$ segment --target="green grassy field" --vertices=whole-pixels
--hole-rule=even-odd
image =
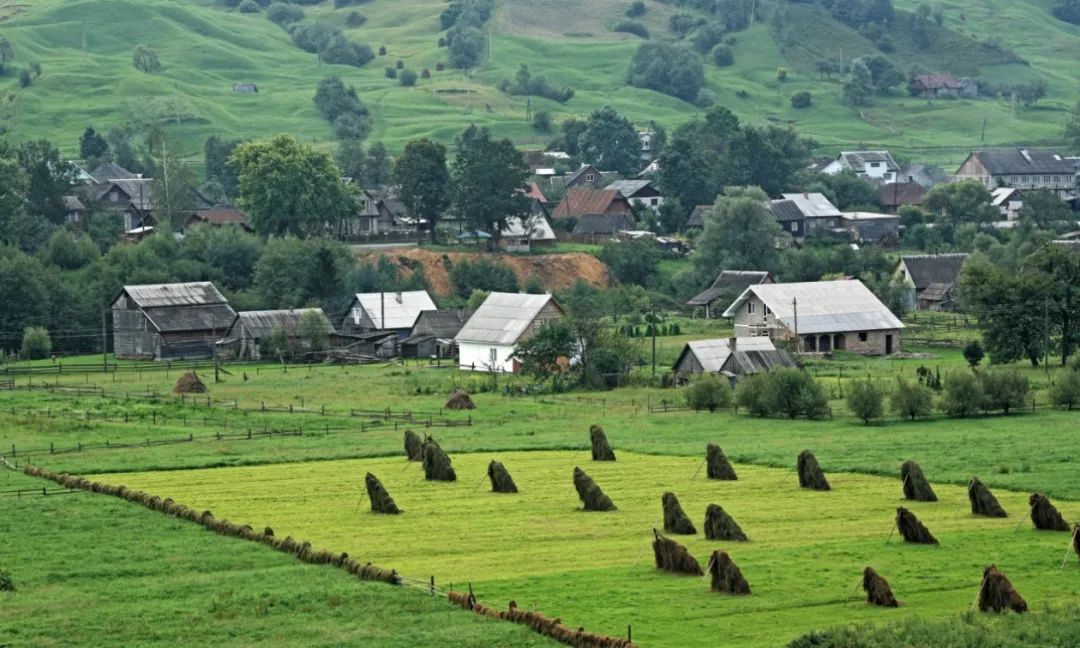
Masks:
[[[357,7],[369,19],[362,27],[346,30],[350,37],[389,50],[363,68],[318,64],[316,57],[293,47],[286,33],[261,15],[227,11],[207,0],[181,2],[177,0],[26,0],[12,16],[10,8],[0,9],[0,29],[17,50],[12,70],[40,61],[44,73],[30,88],[20,89],[13,71],[0,79],[0,121],[13,138],[49,137],[70,155],[77,151],[77,137],[89,123],[102,130],[122,122],[161,124],[186,155],[198,159],[206,136],[256,138],[286,132],[328,148],[334,145],[329,127],[318,115],[311,101],[318,79],[334,73],[355,86],[376,117],[371,140],[381,140],[397,151],[411,138],[431,137],[447,143],[470,122],[484,125],[524,146],[542,146],[548,139],[529,128],[524,98],[503,96],[494,86],[524,62],[554,83],[572,85],[577,95],[565,105],[534,97],[533,110],[547,110],[557,119],[581,117],[609,103],[641,125],[653,120],[671,127],[700,112],[695,106],[657,93],[625,86],[624,75],[639,39],[609,31],[626,7],[622,0],[591,0],[586,9],[565,1],[502,1],[491,23],[490,57],[467,77],[454,70],[435,71],[448,54],[437,46],[441,0],[376,0]],[[1039,76],[1049,81],[1049,97],[1036,109],[1016,109],[1000,100],[922,102],[898,93],[857,111],[841,104],[839,83],[819,80],[807,61],[841,40],[850,44],[849,57],[869,47],[861,37],[800,5],[788,5],[787,27],[776,32],[765,19],[736,36],[736,65],[723,69],[707,64],[707,88],[748,123],[787,124],[820,141],[826,153],[858,146],[888,146],[896,153],[954,166],[979,140],[986,119],[985,144],[1057,143],[1067,111],[1077,96],[1073,61],[1080,52],[1080,29],[1054,19],[1043,0],[954,1],[943,3],[952,46],[940,45],[940,52],[920,53],[901,43],[894,57],[903,65],[916,60],[931,69],[956,66],[1006,84]],[[139,41],[157,48],[164,70],[146,75],[131,67],[131,49]],[[399,59],[414,70],[430,69],[433,77],[407,89],[382,74]],[[673,38],[665,26],[673,8],[651,0],[645,20],[656,41]],[[1003,64],[1001,58],[977,43],[995,36],[1030,65]],[[323,20],[342,25],[348,9],[334,10],[327,3],[307,9],[308,21]],[[805,111],[790,108],[789,95],[804,89],[813,93],[815,106]],[[257,82],[258,95],[239,95],[230,90],[235,82]],[[778,67],[789,69],[788,82],[777,82]],[[911,11],[919,2],[904,0],[897,6]]]
[[[616,463],[589,462],[588,453],[558,452],[454,454],[457,484],[425,482],[419,465],[395,458],[181,472],[105,475],[101,480],[168,496],[226,518],[264,526],[394,568],[411,577],[475,586],[479,599],[503,606],[508,599],[561,616],[567,624],[618,635],[629,623],[642,646],[701,645],[722,636],[724,645],[774,646],[819,627],[868,620],[952,616],[970,609],[985,564],[996,563],[1036,608],[1065,604],[1080,594],[1075,562],[1062,572],[1058,565],[1070,542],[1068,533],[1036,532],[1026,520],[1026,494],[1000,491],[996,494],[1013,517],[995,520],[970,516],[964,488],[938,485],[939,502],[909,505],[941,541],[940,547],[909,546],[888,535],[900,491],[899,479],[832,473],[832,493],[799,490],[794,470],[739,466],[739,482],[707,481],[697,470],[701,459],[647,456],[621,452]],[[653,528],[661,527],[659,498],[666,489],[677,493],[685,510],[700,525],[707,503],[720,503],[740,524],[752,541],[746,544],[707,541],[702,535],[681,538],[703,565],[714,548],[728,549],[755,591],[748,599],[710,594],[707,580],[657,573],[648,550]],[[581,513],[570,479],[573,466],[582,465],[620,508],[612,513]],[[867,564],[887,577],[904,605],[900,610],[872,609],[862,603],[856,587]],[[406,514],[396,517],[370,514],[361,481],[366,470],[376,473]],[[490,494],[484,468],[491,458],[504,462],[522,492],[518,495]],[[1062,513],[1072,520],[1080,514],[1080,505],[1061,501]]]

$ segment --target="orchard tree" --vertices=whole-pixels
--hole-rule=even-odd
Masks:
[[[15,55],[13,46],[6,37],[7,36],[0,35],[0,73],[3,73],[7,64],[13,60]]]
[[[433,243],[436,242],[436,227],[449,203],[449,174],[446,163],[446,151],[443,145],[424,138],[407,144],[403,153],[395,162],[392,176],[395,183],[399,188],[399,196],[409,216],[418,222],[425,221]]]

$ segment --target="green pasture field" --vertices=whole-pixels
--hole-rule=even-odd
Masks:
[[[437,582],[461,590],[471,583],[481,601],[502,606],[510,599],[560,617],[569,625],[617,635],[630,625],[642,646],[732,645],[773,647],[816,628],[856,622],[956,616],[971,609],[985,564],[997,564],[1036,610],[1068,604],[1080,593],[1075,555],[1064,571],[1059,567],[1070,546],[1069,533],[1035,532],[1027,518],[1026,494],[999,490],[996,494],[1011,517],[995,520],[971,516],[964,487],[936,484],[938,503],[907,503],[941,542],[939,547],[905,545],[889,532],[901,492],[900,479],[831,472],[832,492],[800,490],[794,470],[737,465],[737,483],[705,480],[699,457],[649,456],[620,451],[614,434],[618,462],[591,462],[587,452],[485,452],[451,455],[459,478],[456,483],[425,482],[420,466],[401,457],[223,469],[103,475],[100,480],[170,497],[221,517],[309,540],[317,547],[347,552],[422,580],[433,574]],[[746,544],[708,541],[701,535],[679,537],[704,567],[712,549],[727,549],[751,584],[754,594],[741,599],[710,593],[707,579],[657,572],[649,548],[653,528],[661,527],[660,494],[667,490],[677,493],[686,512],[700,526],[707,503],[719,503],[737,520],[752,541]],[[573,466],[583,466],[620,508],[614,513],[582,513],[570,479]],[[896,610],[870,608],[861,601],[861,570],[869,564],[887,578],[904,606]],[[405,513],[399,517],[371,514],[363,486],[363,474],[376,473]],[[518,495],[491,494],[484,468],[492,458],[504,462],[521,491]],[[1059,501],[1057,506],[1068,519],[1080,518],[1080,503]],[[716,438],[727,445],[727,435],[718,430]]]
[[[0,644],[13,647],[214,645],[236,647],[258,645],[320,646],[355,645],[404,648],[421,645],[518,647],[556,645],[523,627],[480,618],[413,591],[358,580],[338,569],[308,565],[261,545],[216,535],[193,524],[163,515],[109,496],[79,492],[58,496],[0,496],[1,569],[10,571],[17,592],[0,592]],[[49,486],[50,492],[57,485],[4,470],[0,472],[0,491]]]

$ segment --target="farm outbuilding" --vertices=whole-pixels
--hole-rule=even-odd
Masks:
[[[359,293],[354,296],[342,321],[341,332],[349,335],[378,331],[394,331],[402,339],[408,337],[421,312],[428,310],[437,310],[436,305],[426,290],[390,293],[383,292]]]
[[[213,357],[216,342],[233,324],[237,316],[225,298],[212,283],[208,282],[125,286],[111,304],[113,324],[114,353],[118,359],[144,359],[163,360],[208,358]]]
[[[795,367],[796,363],[786,351],[776,349],[771,339],[767,337],[744,337],[693,341],[686,344],[673,367],[677,380],[685,381],[692,375],[706,373],[725,375],[733,384],[742,376],[764,372],[777,367]]]
[[[459,368],[463,370],[498,372],[516,372],[519,367],[518,361],[511,358],[519,343],[526,340],[547,323],[558,320],[565,316],[564,310],[551,295],[540,295],[492,292],[454,338],[459,347]]]
[[[408,358],[454,358],[457,354],[457,347],[454,340],[473,312],[467,309],[445,309],[424,311],[420,314],[408,338],[401,342],[402,356]]]
[[[261,345],[279,329],[287,335],[290,349],[301,351],[310,350],[310,341],[306,340],[302,332],[302,322],[307,313],[313,313],[321,319],[328,338],[335,331],[322,309],[300,309],[248,311],[238,313],[236,320],[225,336],[227,341],[233,343],[238,359],[260,360],[261,356]]]
[[[704,307],[706,319],[712,316],[711,307],[717,300],[724,300],[729,301],[742,293],[751,285],[774,282],[770,272],[763,271],[725,270],[720,272],[709,288],[687,301],[687,305]]]
[[[893,279],[903,284],[907,291],[906,298],[908,308],[937,311],[950,310],[954,304],[954,287],[959,280],[962,268],[970,255],[964,253],[930,255],[903,255],[893,269]]]

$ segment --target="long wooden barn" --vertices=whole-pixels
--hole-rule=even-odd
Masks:
[[[216,287],[210,282],[184,283],[125,286],[111,304],[113,324],[114,354],[119,359],[150,359],[155,360],[200,359],[213,357],[216,341],[225,335],[237,317],[236,313]]]

